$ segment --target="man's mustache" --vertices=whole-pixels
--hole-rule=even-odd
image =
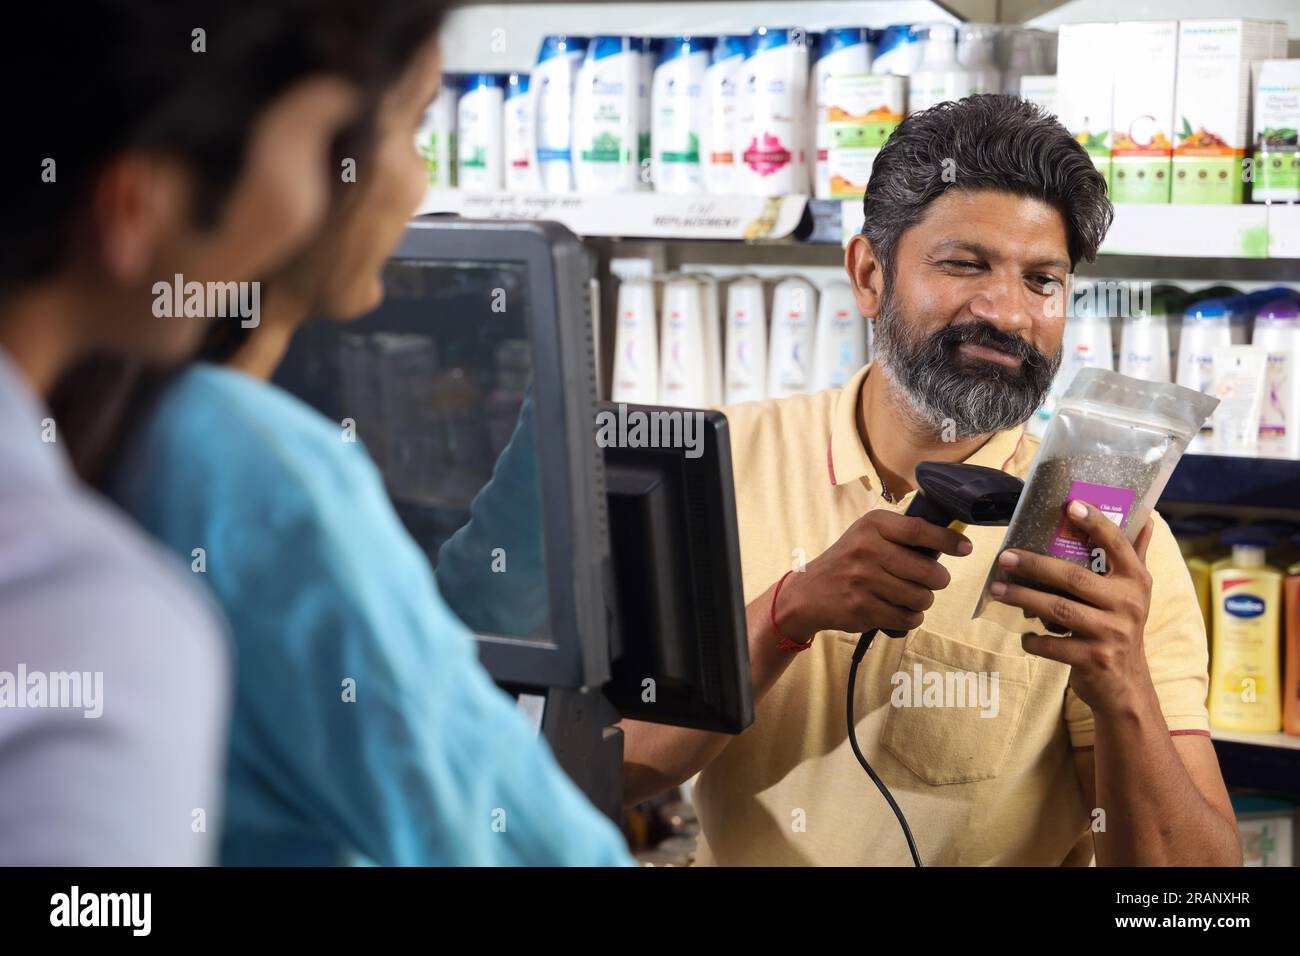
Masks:
[[[1021,359],[1025,365],[1035,368],[1046,368],[1051,366],[1053,360],[1019,336],[1005,332],[986,322],[974,322],[947,326],[932,335],[927,342],[928,348],[946,356],[952,354],[962,345],[973,345],[991,348]]]

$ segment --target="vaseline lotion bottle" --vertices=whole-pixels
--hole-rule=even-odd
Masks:
[[[1221,540],[1233,548],[1229,560],[1211,573],[1213,644],[1209,710],[1212,727],[1238,731],[1277,732],[1281,730],[1280,618],[1283,574],[1266,564],[1266,550],[1276,544],[1275,538],[1245,527],[1224,533]]]

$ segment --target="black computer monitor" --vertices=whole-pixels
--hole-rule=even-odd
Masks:
[[[558,224],[429,218],[411,223],[384,272],[385,299],[374,312],[355,321],[312,320],[298,332],[274,380],[353,432],[374,459],[402,522],[431,561],[441,595],[476,635],[484,667],[536,720],[560,763],[596,804],[615,817],[621,808],[622,738],[614,724],[620,717],[737,732],[753,720],[725,418],[705,412],[705,455],[685,460],[680,449],[607,448],[597,441],[598,412],[591,293],[594,259],[572,233]],[[610,503],[618,514],[612,533],[622,556],[618,583],[611,555]],[[656,680],[655,702],[641,699],[646,676]],[[616,481],[607,497],[606,466]]]
[[[486,222],[435,218],[411,223],[384,271],[385,301],[372,313],[354,321],[311,320],[296,337],[275,381],[346,426],[351,425],[377,465],[400,517],[432,562],[442,597],[478,638],[481,661],[499,684],[536,688],[599,687],[610,675],[612,585],[601,454],[590,436],[596,407],[590,288],[592,257],[571,232],[557,224]]]
[[[613,675],[604,692],[625,718],[738,734],[753,722],[753,703],[727,418],[717,411],[604,404],[600,414],[620,435],[628,434],[627,422],[640,426],[640,440],[605,447],[606,484],[623,654],[613,662]]]

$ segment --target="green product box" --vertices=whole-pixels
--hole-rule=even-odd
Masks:
[[[1244,183],[1254,178],[1253,164],[1244,162],[1248,150],[1253,150],[1252,132],[1248,126],[1251,88],[1251,62],[1285,54],[1286,28],[1282,22],[1231,19],[1180,20],[1175,109],[1176,132],[1171,200],[1183,204],[1231,204],[1243,201]]]
[[[1259,61],[1254,64],[1254,141],[1252,199],[1257,202],[1300,202],[1300,154],[1296,132],[1300,129],[1300,59]]]

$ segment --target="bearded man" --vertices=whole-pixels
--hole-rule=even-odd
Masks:
[[[694,792],[702,827],[698,863],[727,865],[898,865],[912,862],[897,821],[850,751],[845,710],[846,681],[859,634],[877,628],[907,632],[902,640],[877,639],[862,661],[851,714],[863,753],[905,812],[923,863],[945,865],[1235,865],[1242,860],[1235,822],[1208,731],[1206,632],[1188,573],[1167,524],[1155,514],[1133,543],[1094,507],[1070,505],[1068,521],[1105,554],[1105,576],[1055,558],[1000,548],[1004,529],[972,527],[964,534],[906,517],[919,461],[970,462],[1026,477],[1039,444],[1023,427],[1043,401],[1060,362],[1067,287],[1077,263],[1093,259],[1113,216],[1104,181],[1085,151],[1056,120],[1016,97],[980,94],[911,115],[898,127],[875,161],[864,204],[866,225],[846,249],[845,265],[861,312],[875,323],[876,358],[840,390],[728,407],[757,720],[739,736],[624,721],[626,793],[631,804],[700,774]],[[995,559],[1035,585],[995,587],[993,611],[971,619],[982,584]]]

